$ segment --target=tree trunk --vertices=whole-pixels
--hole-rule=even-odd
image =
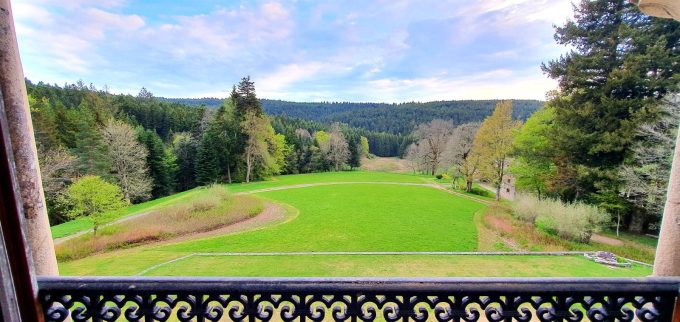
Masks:
[[[659,238],[655,259],[653,274],[655,276],[680,276],[680,243],[680,132],[678,132],[675,147],[671,172],[667,190],[667,197],[664,209]]]
[[[632,214],[631,219],[628,230],[633,233],[639,234],[642,233],[644,224],[644,213],[640,210],[638,209],[634,209]]]
[[[228,183],[232,184],[230,183],[232,183],[232,179],[230,170],[230,166],[227,166],[227,169]]]
[[[250,179],[251,167],[251,158],[249,153],[246,153],[246,162],[247,166],[246,177],[246,183],[249,183]]]
[[[474,183],[470,180],[466,180],[466,192],[470,193],[471,191],[472,193],[472,183]]]
[[[501,184],[497,184],[499,185],[496,188],[496,193],[495,200],[498,201],[500,200]]]

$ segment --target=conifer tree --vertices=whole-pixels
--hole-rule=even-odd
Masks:
[[[174,189],[173,168],[176,166],[168,162],[168,157],[162,141],[156,132],[151,130],[144,130],[140,132],[140,140],[146,147],[148,151],[147,161],[147,165],[149,169],[149,173],[153,181],[152,195],[156,198],[170,194]]]
[[[218,173],[218,159],[212,144],[210,136],[204,134],[199,143],[196,152],[195,171],[196,183],[199,185],[208,185],[217,182],[219,176]]]

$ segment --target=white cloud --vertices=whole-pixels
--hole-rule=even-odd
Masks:
[[[148,17],[135,12],[136,3],[119,0],[90,1],[86,0],[18,0],[14,4],[21,51],[27,76],[34,80],[55,81],[84,79],[124,90],[145,86],[160,96],[227,96],[226,90],[242,76],[251,74],[261,97],[301,100],[349,100],[398,101],[465,98],[517,97],[542,98],[544,91],[555,86],[537,69],[540,62],[558,55],[560,50],[551,39],[550,23],[559,23],[572,13],[568,0],[543,0],[434,1],[385,0],[361,4],[346,2],[316,2],[303,5],[284,1],[242,2],[240,6],[205,8],[197,14],[179,16],[157,12]]]
[[[518,75],[509,70],[496,70],[478,74],[463,78],[450,79],[436,77],[409,79],[378,79],[369,82],[370,92],[366,93],[365,100],[392,102],[401,102],[414,100],[423,101],[463,99],[501,99],[505,98],[524,99],[536,99],[543,100],[547,91],[556,88],[556,83],[548,78],[528,72]],[[355,95],[362,95],[358,91]]]

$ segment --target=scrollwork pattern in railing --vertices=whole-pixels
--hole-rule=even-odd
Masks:
[[[40,293],[47,321],[66,321],[70,315],[73,321],[251,321],[329,321],[372,321],[376,320],[395,321],[606,321],[668,321],[672,298],[634,294],[605,294],[595,295],[562,293],[556,294],[502,294],[502,289],[498,294],[488,295],[482,294],[409,292],[399,293],[374,293],[370,291],[334,294],[295,292],[248,293],[166,292],[153,293],[130,290],[122,294],[74,290],[68,293],[52,292]]]

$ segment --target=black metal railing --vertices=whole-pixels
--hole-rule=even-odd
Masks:
[[[281,321],[319,321],[323,320],[350,321],[410,321],[671,321],[675,302],[680,288],[680,278],[643,278],[639,279],[567,278],[461,278],[417,279],[341,278],[198,278],[126,277],[122,278],[102,277],[42,277],[38,279],[40,301],[48,321],[64,321],[70,316],[73,321]]]

